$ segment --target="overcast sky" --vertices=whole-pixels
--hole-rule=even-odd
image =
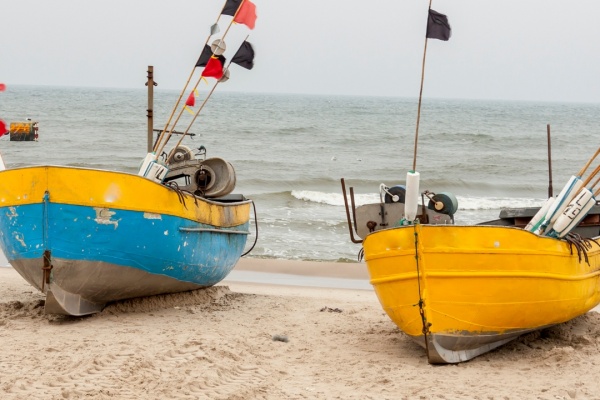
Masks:
[[[209,27],[217,20],[224,0],[111,0],[93,1],[71,0],[0,0],[2,27],[0,34],[0,82],[7,84],[144,88],[147,65],[154,65],[156,80],[162,89],[182,89],[208,36]],[[255,69],[248,71],[233,65],[231,80],[218,89],[235,91],[418,97],[428,0],[255,0],[258,17],[255,30],[250,31],[241,25],[232,27],[232,34],[248,34],[256,50]],[[454,34],[449,41],[429,40],[427,56],[424,97],[444,98],[532,100],[600,103],[600,0],[434,0],[431,8],[448,16]]]

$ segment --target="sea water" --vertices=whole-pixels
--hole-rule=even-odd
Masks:
[[[255,201],[258,236],[251,234],[247,248],[258,239],[250,256],[301,260],[354,261],[361,246],[350,241],[340,182],[341,177],[355,190],[357,205],[379,201],[379,186],[404,184],[407,172],[415,165],[421,177],[420,188],[435,192],[451,192],[457,197],[459,208],[454,220],[459,224],[471,224],[496,218],[503,207],[539,206],[548,196],[549,178],[547,124],[551,124],[552,187],[556,195],[571,176],[577,173],[600,145],[600,104],[589,104],[437,99],[423,98],[415,159],[415,144],[418,102],[416,98],[351,97],[215,92],[190,130],[194,134],[181,142],[192,149],[205,146],[208,157],[222,157],[233,164],[237,177],[236,191]],[[147,89],[115,89],[13,86],[0,94],[0,118],[8,123],[29,118],[39,122],[39,140],[35,142],[10,142],[7,134],[0,139],[0,151],[8,167],[48,164],[98,168],[136,173],[147,151]],[[180,93],[156,88],[154,95],[154,128],[163,128]],[[176,130],[186,130],[192,114],[184,111]],[[181,136],[174,135],[167,147],[173,146]]]

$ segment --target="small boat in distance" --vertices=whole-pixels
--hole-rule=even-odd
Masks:
[[[181,143],[202,109],[193,110],[198,83],[209,78],[217,80],[204,101],[204,105],[218,84],[229,78],[229,64],[225,64],[225,36],[231,27],[240,8],[252,4],[249,0],[227,2],[221,13],[229,25],[225,33],[215,39],[212,46],[206,45],[175,105],[168,121],[155,142],[152,137],[152,110],[149,106],[148,147],[151,151],[140,164],[140,171],[136,174],[95,169],[48,165],[8,168],[0,162],[0,246],[10,264],[26,281],[46,295],[45,308],[46,313],[80,316],[100,312],[107,303],[130,298],[186,291],[212,286],[226,277],[243,254],[249,233],[252,200],[233,192],[236,182],[235,170],[230,163],[218,157],[206,158],[206,149],[202,145],[197,153]],[[251,70],[254,53],[250,44],[245,41],[231,61]],[[195,114],[184,133],[174,130],[184,110]],[[184,105],[182,98],[197,68],[201,67],[196,85]],[[180,140],[167,151],[167,141],[176,134],[181,134]],[[220,32],[215,23],[206,42]],[[154,82],[149,68],[149,100]],[[244,21],[238,21],[238,29],[248,22],[248,12]]]
[[[38,121],[32,121],[29,117],[24,121],[12,122],[10,123],[9,134],[10,141],[38,141],[39,125]]]

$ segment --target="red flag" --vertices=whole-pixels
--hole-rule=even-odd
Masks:
[[[195,96],[194,91],[192,91],[187,99],[185,103],[185,105],[191,107],[195,106]]]
[[[244,24],[253,30],[255,26],[255,22],[257,18],[256,11],[256,5],[249,0],[244,0],[244,1],[234,19],[234,21],[238,23]]]
[[[223,75],[223,66],[219,58],[212,56],[207,63],[201,75],[205,77],[213,77],[217,79],[221,79]]]
[[[0,92],[3,91],[7,90],[6,89],[6,85],[4,83],[0,83]]]
[[[8,133],[5,122],[2,120],[0,120],[0,137],[5,134]]]

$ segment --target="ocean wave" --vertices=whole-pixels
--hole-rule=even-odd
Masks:
[[[466,210],[493,210],[505,208],[538,207],[546,200],[539,198],[520,198],[498,197],[478,197],[456,196],[459,209]],[[342,193],[328,193],[302,190],[304,191],[292,191],[291,194],[294,198],[308,202],[338,206],[344,206],[344,201]],[[378,194],[355,194],[354,198],[356,207],[366,204],[375,203],[380,201]]]
[[[294,198],[308,202],[324,204],[335,206],[344,206],[344,199],[342,193],[328,193],[304,190],[295,190],[290,193]],[[378,201],[378,195],[368,194],[355,194],[355,204],[359,205],[366,204]]]
[[[540,207],[546,199],[534,198],[513,198],[491,197],[467,197],[457,196],[459,210],[496,210],[506,208]]]

